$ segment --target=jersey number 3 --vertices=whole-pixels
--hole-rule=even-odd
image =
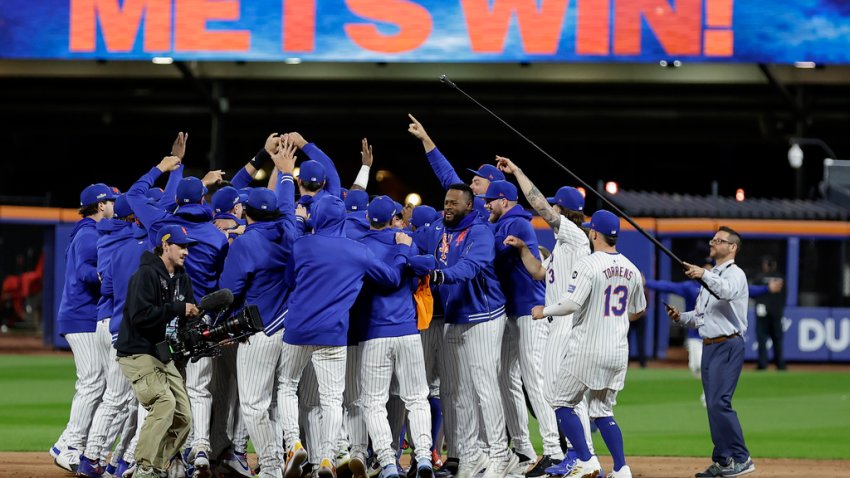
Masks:
[[[605,316],[622,316],[626,309],[628,293],[628,287],[624,286],[618,286],[612,290],[612,286],[609,285],[605,290]]]

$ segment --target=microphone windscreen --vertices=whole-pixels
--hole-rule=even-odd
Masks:
[[[225,288],[213,292],[203,297],[199,303],[199,307],[204,310],[216,310],[224,308],[232,304],[234,297],[231,290]]]

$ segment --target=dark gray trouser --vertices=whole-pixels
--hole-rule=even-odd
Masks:
[[[725,465],[730,456],[737,462],[744,462],[750,456],[745,444],[741,426],[731,402],[743,367],[745,347],[743,337],[736,337],[719,343],[704,346],[702,360],[702,381],[705,394],[709,425],[714,448],[712,457],[715,462]]]

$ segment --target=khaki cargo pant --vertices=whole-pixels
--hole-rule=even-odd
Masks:
[[[135,453],[136,462],[141,467],[165,470],[170,460],[181,448],[191,428],[191,411],[184,382],[173,361],[164,364],[153,356],[145,354],[139,354],[117,359],[124,375],[130,382],[138,402],[149,412],[141,429]]]

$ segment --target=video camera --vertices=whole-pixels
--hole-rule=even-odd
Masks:
[[[203,357],[212,357],[220,355],[222,347],[242,340],[262,330],[264,327],[257,307],[253,305],[246,306],[235,315],[220,322],[221,317],[228,309],[234,299],[232,292],[228,289],[220,289],[203,297],[198,305],[202,312],[198,317],[186,319],[178,322],[178,326],[173,334],[166,336],[171,355],[179,359],[191,358],[192,363]],[[219,324],[213,326],[207,324]]]

